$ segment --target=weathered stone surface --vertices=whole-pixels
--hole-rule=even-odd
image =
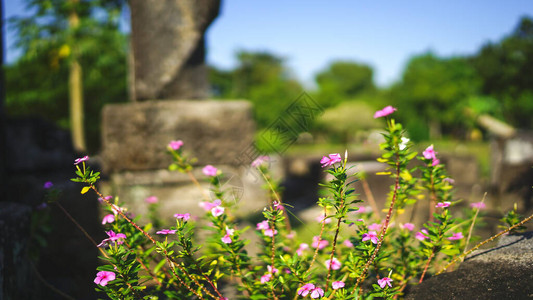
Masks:
[[[33,279],[33,275],[27,254],[29,244],[30,224],[30,218],[31,210],[29,206],[8,202],[0,202],[0,299],[30,299],[32,294],[31,284]]]
[[[197,157],[200,164],[234,164],[244,150],[252,145],[255,126],[251,114],[251,105],[245,101],[180,101],[156,101],[122,104],[109,105],[104,108],[102,132],[103,136],[102,145],[103,167],[105,171],[110,172],[125,170],[138,171],[143,170],[166,169],[171,162],[171,158],[165,149],[171,140],[183,139],[185,151]]]
[[[134,100],[163,99],[191,99],[206,98],[208,90],[207,69],[204,63],[205,53],[205,45],[204,34],[206,29],[219,13],[220,0],[130,0],[132,35],[131,41],[132,45],[133,64],[131,77],[133,81],[132,92]]]
[[[407,295],[406,299],[492,299],[533,299],[533,231],[520,235],[514,235],[503,237],[496,248],[474,252],[456,271],[442,274],[426,280],[415,288]]]

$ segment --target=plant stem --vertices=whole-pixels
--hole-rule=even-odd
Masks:
[[[425,275],[434,256],[435,254],[435,247],[433,247],[432,250],[430,257],[428,259],[419,281],[419,284],[422,283]]]
[[[459,260],[465,257],[472,252],[476,250],[480,247],[492,241],[498,237],[524,224],[533,219],[533,214],[528,217],[524,219],[520,222],[506,229],[478,244],[474,247],[466,252],[460,255],[455,258],[442,269],[434,275],[438,275],[444,272],[448,268]]]
[[[397,152],[395,184],[392,198],[388,213],[387,213],[384,225],[382,227],[379,239],[375,249],[370,258],[365,265],[363,271],[361,275],[358,279],[351,294],[354,294],[357,288],[362,282],[366,278],[366,274],[370,266],[376,258],[377,254],[380,249],[387,230],[389,225],[390,219],[393,211],[394,205],[396,200],[399,187],[400,173],[400,168],[399,155]],[[362,293],[362,288],[359,292]]]
[[[480,207],[478,207],[472,221],[465,244],[465,247],[463,253],[466,253],[469,242],[470,241],[473,230],[478,214],[480,210]],[[484,203],[485,200],[487,195],[487,192],[485,192],[483,197],[481,203]],[[464,260],[464,256],[463,259],[461,260]]]

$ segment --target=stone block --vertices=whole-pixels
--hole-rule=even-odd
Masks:
[[[139,171],[166,169],[171,162],[171,158],[165,149],[171,140],[183,140],[184,144],[183,149],[198,159],[201,164],[221,164],[236,165],[243,151],[252,145],[255,126],[251,112],[251,104],[245,101],[196,101],[180,100],[178,101],[154,101],[134,103],[108,105],[103,109],[102,138],[102,148],[103,170],[107,172],[117,172],[126,170]]]
[[[533,263],[533,231],[524,234],[501,237],[497,247],[486,250],[476,251],[455,271],[430,278],[414,288],[406,297],[406,299],[447,299],[533,299]]]

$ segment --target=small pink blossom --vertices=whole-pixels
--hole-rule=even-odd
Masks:
[[[309,248],[309,245],[305,243],[301,243],[299,246],[299,247],[296,251],[296,252],[298,256],[302,256],[303,255],[303,251]]]
[[[175,234],[176,232],[176,230],[164,229],[161,230],[156,232],[156,234],[168,235],[169,234]]]
[[[354,246],[352,242],[350,240],[346,239],[346,241],[345,239],[343,243],[346,247],[350,248],[353,248]]]
[[[451,202],[445,201],[446,202],[442,202],[436,203],[438,204],[434,207],[439,208],[446,208],[450,206]]]
[[[306,297],[310,292],[310,291],[315,289],[315,285],[310,283],[304,285],[300,288],[299,288],[297,292],[299,296]]]
[[[225,236],[221,238],[222,242],[227,243],[225,244],[229,244],[232,243],[232,239],[231,239],[230,235],[226,234],[227,235],[223,235]]]
[[[223,214],[225,209],[223,208],[225,207],[217,206],[211,209],[211,214],[215,217],[217,217]]]
[[[370,240],[372,243],[376,244],[378,243],[378,239],[377,235],[375,231],[370,231],[367,233],[363,234],[362,239],[363,242]]]
[[[344,287],[345,285],[346,284],[342,281],[334,281],[332,284],[333,291],[334,290],[336,290]]]
[[[182,142],[184,141],[178,140],[177,141],[173,141],[169,142],[168,147],[173,150],[179,150],[184,143]]]
[[[384,277],[378,280],[378,285],[383,289],[387,284],[390,287],[392,287],[392,284],[391,284],[393,280],[391,278],[387,277]]]
[[[324,156],[321,160],[320,162],[322,165],[322,167],[326,167],[342,161],[341,157],[339,153],[334,153],[336,154],[329,154],[328,156]]]
[[[154,204],[158,202],[158,198],[155,196],[150,196],[146,198],[145,201],[146,203],[150,204]]]
[[[387,106],[381,110],[376,111],[374,115],[374,118],[377,118],[386,116],[391,114],[395,112],[397,109],[389,105],[390,106]]]
[[[322,297],[323,297],[324,293],[323,289],[322,289],[318,287],[314,288],[316,289],[311,290],[311,298],[316,299]]]
[[[268,265],[267,268],[269,273],[274,274],[276,274],[280,271],[274,267],[270,265]]]
[[[272,277],[272,274],[268,273],[267,273],[261,277],[260,281],[262,284],[266,284],[265,283],[270,281]]]
[[[356,214],[363,213],[367,213],[372,212],[372,211],[371,207],[367,206],[361,206],[363,207],[358,207],[358,209],[359,210],[352,212]]]
[[[382,225],[383,224],[373,223],[372,224],[368,226],[368,229],[371,231],[377,231],[381,229]]]
[[[471,203],[470,206],[472,208],[476,208],[480,210],[485,209],[486,207],[485,203],[481,202],[474,202],[476,203]]]
[[[340,269],[342,264],[341,263],[338,259],[334,258],[331,260],[329,260],[329,259],[325,261],[325,266],[326,264],[327,269],[337,270]]]
[[[257,223],[256,228],[258,230],[265,230],[269,229],[269,224],[267,220],[265,220],[259,223]]]
[[[425,239],[429,238],[428,235],[428,231],[425,229],[423,229],[415,234],[415,238],[421,241],[425,240]]]
[[[46,181],[48,182],[45,182],[43,186],[45,190],[46,189],[49,189],[53,187],[53,183],[50,181]]]
[[[202,170],[203,174],[207,176],[211,176],[212,177],[217,175],[218,169],[215,167],[211,165],[206,165]]]
[[[451,178],[448,177],[443,179],[444,182],[448,182],[450,184],[454,184],[455,182],[455,180]]]
[[[286,238],[289,239],[293,239],[295,237],[296,233],[295,231],[291,231],[290,233],[286,235]]]
[[[458,240],[464,238],[464,236],[463,236],[462,232],[456,232],[458,233],[454,233],[451,237],[448,237],[448,240]]]
[[[438,166],[436,165],[440,164],[440,160],[435,158],[434,160],[433,158],[432,165],[433,166]]]
[[[319,240],[319,236],[314,236],[313,238],[312,247],[314,248],[318,248],[319,250],[324,248],[329,245],[329,242],[325,240]]]
[[[78,165],[79,163],[84,162],[89,160],[89,156],[83,156],[85,157],[75,159],[74,165]]]
[[[256,168],[260,166],[264,163],[269,161],[271,159],[267,156],[258,156],[251,164],[251,166]]]
[[[415,227],[415,225],[411,223],[406,223],[401,226],[401,227],[408,230],[409,231],[413,231]]]
[[[108,283],[109,282],[115,280],[116,276],[114,272],[105,271],[102,271],[98,272],[95,279],[94,278],[94,283],[98,284],[102,286],[106,286]]]
[[[114,197],[110,196],[106,196],[103,198],[99,197],[98,200],[100,203],[104,202],[104,199],[108,201],[109,201]]]
[[[114,204],[111,204],[111,210],[115,216],[119,214],[119,212],[123,212],[127,210],[124,208],[122,208]]]
[[[104,225],[109,223],[113,223],[115,220],[115,216],[113,214],[109,214],[105,216],[104,216],[102,220],[102,225]]]
[[[189,220],[191,216],[190,213],[187,213],[183,214],[174,214],[174,217],[177,219],[182,219],[183,221],[187,221]]]
[[[327,224],[331,223],[331,218],[328,218],[322,215],[320,215],[316,217],[316,220],[320,223],[325,222],[323,223]]]
[[[109,236],[107,239],[102,240],[102,242],[96,247],[104,247],[111,243],[122,244],[123,244],[123,239],[127,238],[126,237],[126,235],[122,233],[116,233],[112,230],[105,233]]]
[[[434,149],[433,145],[429,145],[423,152],[423,155],[425,159],[436,159],[436,155],[438,153],[434,151]]]
[[[219,206],[222,204],[221,200],[217,199],[215,201],[211,202],[204,201],[199,203],[199,206],[203,208],[206,212],[209,211],[211,211],[214,207]]]
[[[264,231],[264,235],[267,236],[272,237],[278,233],[278,231],[274,229],[269,229],[271,228],[267,229]]]

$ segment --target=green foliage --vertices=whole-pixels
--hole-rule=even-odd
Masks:
[[[30,17],[10,19],[10,26],[17,30],[16,46],[23,52],[21,58],[12,65],[6,67],[6,111],[13,116],[39,116],[54,122],[64,129],[69,128],[68,88],[69,64],[75,52],[83,71],[85,123],[87,139],[91,151],[97,151],[100,141],[100,111],[104,104],[127,101],[126,57],[127,39],[119,30],[119,13],[123,1],[114,0],[90,1],[81,1],[75,8],[80,20],[80,27],[75,31],[69,28],[67,20],[72,9],[70,1],[51,0],[45,1],[27,0],[27,7],[33,13]]]

